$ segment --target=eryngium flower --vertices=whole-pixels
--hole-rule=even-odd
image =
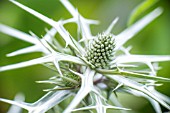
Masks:
[[[86,57],[91,64],[91,68],[95,69],[96,68],[100,68],[104,69],[109,68],[108,65],[111,60],[113,60],[113,54],[114,54],[113,52],[115,47],[114,40],[113,36],[110,34],[111,35],[107,35],[104,33],[100,34],[99,34],[96,39],[93,39],[89,46],[87,53],[87,56]]]
[[[164,55],[165,56],[153,55],[134,55],[129,52],[130,49],[123,46],[125,43],[156,18],[162,13],[162,8],[157,8],[137,22],[117,35],[112,34],[111,30],[118,20],[117,17],[104,32],[96,36],[91,35],[90,24],[97,24],[98,21],[87,19],[82,16],[69,2],[68,0],[59,0],[71,14],[72,18],[64,20],[55,21],[13,0],[11,2],[33,15],[50,25],[52,27],[43,38],[39,38],[33,33],[30,35],[4,25],[0,24],[0,31],[6,34],[33,44],[32,46],[7,54],[7,56],[13,56],[33,52],[43,52],[42,57],[16,64],[0,67],[0,71],[4,71],[38,64],[42,64],[55,71],[56,75],[48,80],[38,81],[38,83],[44,83],[53,84],[54,88],[46,89],[48,93],[34,103],[28,103],[9,100],[0,98],[0,101],[6,102],[20,107],[27,110],[31,113],[58,112],[69,113],[73,111],[88,110],[94,109],[99,113],[106,113],[106,109],[121,110],[124,112],[131,109],[124,108],[114,94],[125,93],[132,94],[132,95],[144,97],[148,99],[157,113],[161,113],[161,109],[160,104],[170,111],[170,98],[160,93],[153,88],[159,85],[156,81],[163,82],[170,82],[170,79],[156,76],[158,68],[157,62],[170,61],[170,56]],[[77,40],[68,32],[63,24],[74,23],[79,27],[78,34],[81,34],[81,38]],[[57,32],[66,42],[66,46],[63,47],[58,40],[54,37]],[[67,107],[62,110],[61,111],[59,103],[67,103]],[[18,109],[14,111],[18,111]]]

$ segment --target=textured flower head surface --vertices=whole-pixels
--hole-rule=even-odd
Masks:
[[[115,94],[118,93],[128,93],[137,96],[141,96],[148,99],[157,113],[161,113],[161,109],[160,105],[164,106],[166,109],[170,110],[170,98],[160,93],[153,88],[158,85],[157,82],[170,82],[169,78],[158,77],[156,74],[159,68],[157,64],[159,62],[170,60],[170,56],[166,55],[162,56],[154,55],[138,55],[129,53],[130,48],[125,48],[123,45],[147,25],[159,16],[162,12],[162,8],[157,8],[137,22],[126,29],[118,35],[114,35],[111,31],[114,26],[117,22],[118,18],[114,19],[108,28],[104,31],[94,36],[92,35],[90,27],[91,24],[98,24],[98,21],[84,18],[72,5],[68,0],[60,0],[60,1],[73,17],[71,19],[55,21],[14,0],[11,0],[11,2],[53,27],[47,31],[46,35],[42,38],[37,37],[34,33],[27,34],[2,24],[0,24],[0,32],[1,32],[33,44],[32,46],[18,50],[7,55],[8,56],[13,56],[33,52],[42,52],[43,56],[35,59],[15,64],[0,67],[0,71],[10,70],[40,64],[42,64],[55,71],[56,75],[48,80],[41,81],[37,81],[37,83],[45,83],[54,85],[53,89],[45,89],[48,93],[34,103],[19,102],[0,98],[1,101],[15,105],[27,110],[31,113],[57,112],[70,113],[70,112],[87,110],[93,113],[95,109],[97,113],[106,113],[108,109],[119,110],[123,113],[130,112],[131,108],[124,108],[119,102]],[[66,29],[64,25],[70,23],[76,23],[78,27],[78,33],[81,35],[77,41]],[[61,103],[67,99],[74,97],[64,110],[59,107],[59,103]],[[58,33],[62,37],[66,44],[64,48],[54,36]]]

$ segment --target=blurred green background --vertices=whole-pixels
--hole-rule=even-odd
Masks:
[[[70,0],[73,5],[77,7],[79,11],[84,17],[99,20],[101,24],[97,25],[93,25],[91,28],[94,35],[105,30],[109,25],[115,17],[121,17],[113,30],[113,33],[118,34],[127,27],[127,22],[131,12],[135,7],[144,0]],[[49,87],[47,85],[34,83],[36,81],[43,80],[49,78],[55,74],[48,69],[40,65],[30,67],[3,72],[0,72],[0,97],[2,98],[13,99],[16,94],[20,92],[24,94],[26,98],[26,102],[33,102],[45,94],[42,90]],[[156,7],[161,6],[164,10],[163,14],[157,19],[149,25],[131,40],[125,45],[132,45],[133,47],[131,52],[135,54],[160,55],[170,55],[170,13],[169,0],[161,0],[146,12],[147,13]],[[8,1],[9,0],[0,0],[0,23],[5,24],[20,30],[26,32],[32,31],[40,37],[45,34],[45,28],[50,28],[50,26],[41,21],[35,17],[24,11]],[[6,54],[25,47],[30,46],[30,44],[6,35],[1,33],[0,34],[0,66],[11,64],[35,58],[40,57],[42,53],[34,53],[16,56],[14,57],[6,57]],[[68,12],[58,0],[16,0],[21,3],[32,8],[41,13],[55,20],[66,19],[72,17]],[[154,113],[154,112],[148,101],[142,98],[136,97],[129,95],[122,95],[120,100],[126,108],[127,107],[132,108],[134,112],[132,113]],[[170,62],[159,63],[164,68],[158,72],[158,76],[169,77],[170,79]],[[164,85],[160,87],[156,89],[170,97],[170,83],[164,83]],[[76,24],[68,24],[66,26],[73,36],[76,36]],[[5,113],[10,105],[0,102],[0,113]],[[166,110],[162,107],[163,111]]]

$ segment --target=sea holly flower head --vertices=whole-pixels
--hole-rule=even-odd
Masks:
[[[110,34],[111,35],[107,35],[104,33],[97,35],[97,38],[93,39],[89,45],[86,57],[89,62],[89,63],[93,64],[91,66],[91,68],[100,68],[104,69],[108,68],[108,66],[109,62],[113,59],[111,59],[113,56],[113,51],[115,46],[114,43],[114,39],[112,35]]]
[[[1,32],[33,44],[32,46],[18,50],[7,55],[8,56],[13,56],[33,52],[42,52],[43,56],[42,57],[19,63],[0,67],[0,71],[4,71],[14,69],[21,68],[34,65],[41,64],[56,72],[56,75],[48,80],[41,81],[37,81],[37,83],[43,83],[52,84],[55,86],[49,89],[45,89],[48,93],[34,103],[19,102],[0,98],[1,101],[15,105],[27,110],[30,113],[42,113],[50,111],[53,107],[53,112],[57,112],[55,108],[59,107],[59,104],[69,98],[74,97],[68,104],[66,108],[60,112],[69,113],[74,111],[89,110],[95,109],[99,113],[106,113],[107,109],[120,110],[124,112],[128,112],[129,108],[124,108],[119,102],[114,94],[121,93],[128,93],[137,96],[142,96],[149,100],[157,113],[161,112],[160,104],[170,111],[170,98],[160,93],[153,88],[159,85],[156,81],[163,82],[170,82],[170,79],[156,76],[156,73],[159,68],[154,63],[170,60],[170,56],[166,55],[162,56],[156,55],[139,55],[131,54],[129,48],[125,48],[123,45],[147,25],[159,16],[162,12],[162,8],[157,8],[147,15],[117,35],[111,33],[112,27],[118,22],[118,18],[114,19],[108,28],[101,33],[93,36],[89,25],[98,23],[98,21],[84,18],[72,5],[68,0],[60,0],[60,1],[72,16],[72,18],[64,20],[55,21],[14,0],[11,0],[11,2],[48,24],[52,27],[46,34],[43,38],[40,38],[34,33],[27,34],[2,24],[0,24],[0,32]],[[65,29],[64,25],[70,23],[76,23],[78,27],[78,33],[82,35],[78,41]],[[54,37],[57,33],[62,37],[65,42],[65,47]]]

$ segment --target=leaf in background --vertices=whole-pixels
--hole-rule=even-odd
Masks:
[[[132,25],[134,22],[140,15],[141,14],[155,4],[158,0],[145,0],[145,1],[138,5],[132,12],[127,24],[128,24],[128,26]]]

